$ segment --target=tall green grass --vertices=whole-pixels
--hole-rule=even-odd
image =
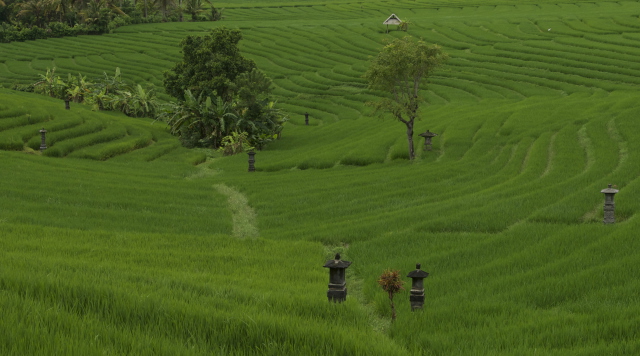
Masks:
[[[291,116],[281,138],[256,154],[256,172],[247,173],[247,155],[223,157],[209,151],[186,151],[161,123],[90,110],[76,104],[67,112],[59,100],[0,89],[0,271],[0,354],[22,354],[439,355],[638,354],[638,219],[640,186],[636,47],[640,34],[638,2],[481,2],[442,0],[426,3],[403,1],[397,3],[299,0],[255,3],[229,0],[223,23],[170,23],[122,27],[113,34],[0,45],[0,84],[33,82],[44,66],[56,65],[61,71],[99,76],[117,66],[132,80],[161,84],[163,67],[179,59],[179,39],[221,25],[243,29],[242,49],[273,79],[278,104]],[[384,40],[405,35],[401,30],[386,34],[381,23],[392,12],[412,21],[408,33],[442,45],[453,56],[447,69],[433,74],[423,92],[426,101],[414,132],[434,131],[433,151],[424,151],[416,135],[417,161],[408,163],[404,125],[389,118],[374,118],[366,103],[382,94],[367,90],[361,75]],[[411,313],[406,292],[397,296],[398,320],[391,324],[387,297],[375,281],[385,268],[399,269],[405,275],[419,263],[431,274],[425,281],[425,307]],[[321,266],[337,252],[353,263],[347,271],[348,298],[342,305],[326,302],[328,273]],[[255,214],[256,239],[234,237],[233,213],[239,211],[216,187],[229,187]],[[602,225],[602,188],[616,183],[616,225]],[[48,150],[38,153],[41,126],[48,130]],[[310,126],[304,125],[304,112],[310,113]]]

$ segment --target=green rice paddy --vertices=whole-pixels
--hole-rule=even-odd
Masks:
[[[0,45],[0,85],[33,83],[47,68],[92,78],[120,67],[125,81],[162,86],[162,73],[180,58],[178,43],[183,37],[223,25],[242,29],[241,50],[272,78],[279,106],[291,116],[280,139],[256,154],[256,173],[247,173],[247,155],[224,157],[210,151],[183,149],[162,123],[97,111],[77,104],[66,110],[60,100],[0,88],[0,354],[7,355],[554,355],[632,355],[640,353],[640,241],[638,237],[640,204],[640,64],[640,2],[636,1],[381,1],[360,2],[303,0],[250,2],[237,0],[218,5],[226,8],[224,22],[151,24],[122,27],[109,35],[54,39]],[[409,34],[441,45],[453,58],[445,69],[433,74],[423,92],[428,101],[415,132],[437,132],[432,151],[425,151],[416,139],[417,160],[409,163],[403,124],[374,117],[365,103],[382,94],[368,90],[361,76],[386,39],[406,35],[381,23],[392,13],[410,21]],[[385,268],[399,269],[404,276],[419,263],[431,275],[425,281],[425,308],[411,313],[407,291],[396,296],[397,321],[391,325],[388,298],[375,281]],[[321,266],[337,252],[353,263],[347,271],[349,294],[344,304],[327,303],[328,272]],[[616,184],[616,225],[603,225],[602,193],[607,184]],[[41,128],[47,129],[47,149],[39,153]],[[310,126],[304,125],[304,112],[310,113]]]

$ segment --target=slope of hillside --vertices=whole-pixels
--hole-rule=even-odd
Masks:
[[[275,3],[228,2],[223,23],[153,24],[120,28],[115,34],[0,45],[0,84],[27,83],[48,67],[94,75],[120,67],[126,80],[161,84],[162,72],[177,60],[179,39],[217,25],[242,28],[242,47],[274,81],[280,105],[291,115],[281,139],[256,154],[256,172],[248,173],[246,154],[223,158],[207,150],[187,151],[158,123],[74,105],[68,112],[59,100],[0,88],[0,343],[0,354],[371,355],[576,355],[637,354],[640,350],[638,225],[640,168],[637,43],[640,38],[640,4],[635,1],[566,3],[495,1],[490,6],[467,1],[413,2],[291,1]],[[362,77],[369,56],[380,50],[384,39],[405,35],[400,30],[385,34],[383,20],[392,12],[412,21],[408,33],[440,44],[453,56],[449,67],[433,76],[423,94],[429,99],[416,130],[437,132],[432,151],[423,151],[419,140],[417,161],[407,162],[403,124],[371,117],[365,103],[380,94],[366,90]],[[407,292],[397,295],[398,320],[391,324],[388,297],[375,282],[385,268],[399,269],[404,277],[418,262],[430,275],[425,281],[425,308],[411,313]],[[348,299],[343,305],[326,302],[328,271],[321,266],[337,252],[353,263],[347,271]],[[616,224],[603,226],[602,193],[607,184],[616,184]],[[48,149],[39,153],[41,127],[47,128]],[[303,112],[311,113],[311,126],[304,125]]]

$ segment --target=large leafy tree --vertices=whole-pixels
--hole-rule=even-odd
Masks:
[[[174,0],[159,0],[158,3],[159,6],[162,14],[163,20],[166,20],[167,16],[172,8],[176,5],[175,4]]]
[[[368,82],[370,88],[384,91],[388,95],[376,102],[369,103],[380,113],[389,113],[397,120],[405,124],[409,151],[409,159],[413,160],[415,156],[413,140],[413,133],[414,123],[419,114],[420,105],[424,102],[424,98],[420,95],[420,86],[426,82],[428,77],[433,71],[442,66],[449,57],[438,45],[427,45],[423,40],[416,40],[410,36],[405,36],[394,40],[387,44],[373,60],[364,76]]]
[[[179,136],[186,146],[201,146],[217,148],[224,144],[224,137],[241,134],[247,139],[250,145],[259,149],[279,134],[286,120],[277,108],[270,95],[271,80],[257,69],[254,62],[242,56],[237,45],[242,37],[240,31],[227,29],[223,27],[212,30],[204,37],[190,36],[181,41],[183,60],[177,63],[171,71],[165,73],[164,83],[167,92],[179,101],[169,106],[162,117],[172,128],[172,132]]]
[[[180,100],[184,100],[184,94],[187,89],[196,97],[202,96],[221,96],[226,102],[233,98],[232,83],[240,73],[249,72],[256,67],[255,62],[242,56],[237,45],[242,38],[241,31],[222,27],[211,30],[206,36],[188,36],[181,41],[183,60],[177,63],[172,70],[164,73],[164,85],[168,94]]]
[[[16,18],[26,22],[31,23],[37,26],[42,27],[50,20],[53,9],[52,5],[50,1],[42,0],[28,0],[22,3],[19,3],[19,11],[16,15]]]
[[[184,7],[183,5],[184,12],[190,15],[192,21],[196,21],[198,17],[198,15],[204,12],[205,12],[203,0],[185,0],[183,3]]]

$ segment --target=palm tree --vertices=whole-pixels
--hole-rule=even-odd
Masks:
[[[66,91],[67,98],[73,101],[73,102],[80,103],[84,102],[86,96],[90,95],[92,83],[86,81],[86,76],[78,75],[78,77],[74,77],[69,74],[67,84],[68,87]]]
[[[159,8],[162,14],[164,20],[166,20],[168,10],[175,6],[175,1],[173,0],[156,0],[157,5]]]
[[[94,90],[92,97],[96,109],[101,110],[105,110],[111,108],[113,101],[113,97],[117,95],[120,90],[124,87],[125,83],[122,81],[119,67],[117,67],[114,76],[110,76],[104,71],[104,78],[93,86]]]
[[[129,110],[125,114],[136,117],[153,117],[159,105],[155,95],[155,91],[153,87],[146,90],[138,83],[131,91],[130,101],[127,104]]]
[[[65,19],[73,6],[72,0],[51,0],[50,2],[54,13],[58,16],[58,21],[61,22],[65,22]]]
[[[231,102],[225,102],[221,97],[217,97],[216,103],[213,109],[214,121],[217,120],[218,121],[217,126],[216,136],[221,139],[226,136],[230,134],[233,128],[237,127],[238,123],[239,117],[235,111],[235,103]]]
[[[40,93],[52,97],[61,99],[65,98],[66,94],[66,84],[59,76],[55,74],[56,68],[51,69],[47,68],[46,74],[40,74],[40,80],[33,84],[34,90],[36,93]]]
[[[185,0],[184,3],[184,10],[186,13],[191,15],[191,20],[196,22],[197,18],[197,17],[200,13],[204,12],[202,0]]]
[[[114,13],[125,16],[127,15],[110,0],[89,0],[86,4],[85,9],[81,13],[84,18],[86,23],[98,25],[100,27],[106,27],[110,19],[107,17],[105,17],[105,13],[101,10],[110,9]]]
[[[184,96],[185,100],[178,104],[169,104],[169,109],[159,116],[167,122],[171,128],[172,134],[179,136],[185,141],[197,141],[197,145],[216,148],[220,146],[223,137],[230,135],[232,132],[237,131],[238,123],[238,117],[235,112],[233,103],[225,102],[222,98],[218,97],[215,102],[209,97],[204,98],[202,93],[196,98],[190,90],[186,90]]]
[[[44,27],[47,21],[47,13],[49,12],[48,8],[50,5],[47,0],[29,0],[24,2],[19,5],[20,11],[16,14],[16,18],[20,19],[26,22],[39,27]]]

